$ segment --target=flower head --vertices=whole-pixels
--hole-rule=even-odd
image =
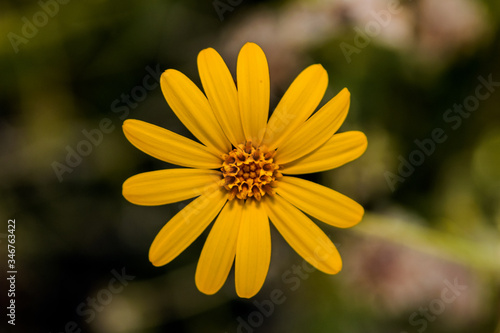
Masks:
[[[197,197],[167,223],[159,232],[150,248],[149,259],[156,266],[166,265],[185,249],[215,220],[200,255],[195,276],[196,285],[203,293],[214,294],[222,287],[234,262],[237,295],[247,298],[254,296],[262,287],[268,271],[271,255],[270,221],[295,251],[317,269],[329,274],[341,271],[342,261],[333,243],[305,213],[325,223],[342,228],[351,227],[360,221],[364,213],[363,208],[353,200],[327,187],[292,176],[297,174],[318,172],[335,168],[359,157],[367,147],[366,135],[355,130],[335,135],[345,118],[349,109],[350,94],[345,88],[314,114],[326,90],[328,80],[326,70],[320,65],[308,66],[292,83],[268,120],[270,93],[270,84],[268,64],[262,49],[254,43],[246,43],[240,51],[237,62],[237,87],[224,61],[214,49],[209,48],[201,51],[198,57],[198,67],[205,94],[189,79],[177,70],[169,69],[161,75],[161,88],[168,103],[177,116],[201,143],[196,142],[165,129],[137,120],[126,120],[122,127],[128,140],[139,149],[155,158],[187,168],[168,169],[143,173],[127,179],[123,185],[123,195],[130,202],[141,205],[161,205]]]

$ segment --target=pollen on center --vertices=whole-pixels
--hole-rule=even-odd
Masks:
[[[249,140],[245,144],[241,144],[227,154],[223,155],[223,162],[221,170],[224,178],[224,186],[229,192],[229,200],[236,198],[243,200],[252,197],[259,201],[265,194],[274,195],[274,187],[278,179],[282,177],[281,173],[278,170],[280,166],[272,161],[276,150],[268,150],[266,146],[260,146],[255,148]]]

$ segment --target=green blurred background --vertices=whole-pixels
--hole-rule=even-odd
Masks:
[[[0,230],[2,322],[12,332],[440,332],[500,332],[500,154],[500,3],[496,0],[418,0],[397,2],[385,0],[195,1],[113,1],[2,1],[0,5],[0,175],[2,231]],[[311,270],[272,227],[273,251],[270,272],[262,290],[251,300],[237,299],[232,272],[221,292],[209,297],[197,291],[193,274],[207,231],[172,263],[157,269],[148,262],[147,251],[158,230],[188,202],[156,207],[141,207],[128,203],[121,195],[121,182],[137,173],[171,167],[138,151],[125,138],[120,128],[124,118],[142,119],[192,138],[169,108],[155,79],[163,70],[175,67],[200,84],[195,60],[202,48],[216,47],[234,74],[237,52],[246,41],[258,42],[269,58],[271,81],[271,111],[295,76],[311,63],[322,63],[331,77],[323,104],[346,86],[352,94],[350,113],[340,131],[361,130],[368,136],[368,149],[360,159],[334,170],[307,177],[360,201],[367,211],[363,222],[347,231],[319,224],[339,248],[345,268],[335,277]],[[16,327],[6,324],[7,288],[7,219],[16,219]],[[114,282],[115,276],[126,274],[122,284]]]

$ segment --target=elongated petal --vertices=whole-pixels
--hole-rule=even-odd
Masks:
[[[156,266],[161,266],[167,264],[181,253],[185,249],[201,234],[220,211],[227,200],[227,191],[223,188],[208,191],[193,201],[171,219],[159,232],[152,244],[149,253],[149,260]]]
[[[327,88],[328,80],[328,76],[326,71],[320,64],[310,66],[301,72],[293,82],[284,95],[269,120],[263,142],[268,148],[273,149],[279,147],[281,143],[286,141],[291,134],[310,117],[321,101]]]
[[[283,237],[295,251],[313,266],[319,270],[328,274],[336,274],[341,270],[342,266],[341,258],[335,246],[331,241],[318,226],[299,210],[277,194],[269,200],[262,201],[265,205],[267,213],[272,222]]]
[[[182,73],[176,70],[170,69],[161,74],[161,88],[165,98],[172,109],[177,116],[188,129],[192,133],[215,154],[218,156],[229,151],[231,146],[217,120],[206,97],[194,83]]]
[[[243,202],[240,200],[234,200],[227,203],[216,220],[208,236],[200,256],[197,267],[195,277],[195,281],[198,288],[202,292],[209,295],[216,293],[222,286],[226,280],[229,273],[235,257],[237,240],[240,228],[241,216],[243,208]]]
[[[345,88],[331,100],[301,126],[277,151],[275,159],[279,164],[285,164],[293,161],[309,153],[319,147],[332,137],[342,124],[348,112],[350,101],[350,92]]]
[[[238,95],[233,78],[224,61],[220,55],[211,47],[200,52],[198,56],[198,67],[201,80],[203,87],[216,118],[231,143],[235,146],[245,142],[245,137],[241,121],[241,117],[239,112]]]
[[[351,227],[361,221],[364,213],[363,207],[353,200],[342,194],[324,186],[305,180],[298,178],[285,176],[279,181],[279,185],[276,189],[277,193],[293,205],[310,215],[326,223],[337,227],[344,228]]]
[[[265,54],[259,46],[253,43],[246,43],[240,51],[237,62],[237,72],[238,94],[241,118],[243,128],[246,140],[250,140],[258,147],[265,132],[269,109],[270,93],[270,83],[268,63]]]
[[[174,164],[182,166],[204,169],[209,169],[220,168],[222,160],[215,156],[204,146],[187,138],[157,126],[138,120],[129,119],[124,122],[123,127],[124,134],[133,145],[142,151],[158,159]]]
[[[206,192],[209,187],[219,187],[218,183],[221,179],[221,174],[219,171],[198,169],[168,169],[143,173],[135,175],[127,179],[123,185],[123,196],[129,201],[135,204],[148,206],[157,205],[161,205],[176,202],[198,196]]]
[[[265,280],[269,268],[271,253],[271,244],[269,220],[265,211],[260,202],[247,198],[243,211],[236,252],[235,269],[236,291],[239,296],[243,298],[249,298],[255,295],[261,288]]]
[[[318,148],[310,153],[283,166],[282,173],[287,174],[301,174],[318,172],[332,169],[356,159],[364,153],[367,147],[367,139],[364,133],[357,131],[350,131],[333,135],[328,141]]]

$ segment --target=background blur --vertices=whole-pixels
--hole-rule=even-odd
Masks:
[[[259,1],[244,0],[188,1],[172,0],[132,1],[11,0],[0,3],[0,214],[2,326],[14,332],[401,332],[499,332],[500,307],[500,3],[496,0],[331,1],[319,0]],[[339,248],[345,268],[335,277],[310,270],[274,229],[271,268],[264,286],[254,300],[237,299],[232,273],[222,291],[211,297],[198,292],[194,283],[195,268],[207,231],[172,263],[160,268],[152,267],[146,255],[157,232],[186,202],[156,207],[141,207],[128,203],[121,195],[122,181],[137,173],[171,167],[137,150],[125,138],[120,128],[125,118],[142,119],[192,138],[170,109],[156,81],[163,70],[176,67],[199,84],[196,62],[197,53],[205,47],[217,48],[234,74],[238,51],[247,40],[258,43],[267,54],[271,71],[272,110],[296,75],[310,64],[321,63],[329,73],[329,86],[323,104],[346,86],[352,94],[350,113],[340,131],[361,130],[368,136],[368,150],[360,159],[334,170],[307,177],[352,197],[366,208],[366,217],[358,226],[345,230],[319,224]],[[16,326],[6,325],[7,286],[7,219],[16,219]],[[277,302],[270,296],[273,291],[281,296]]]

